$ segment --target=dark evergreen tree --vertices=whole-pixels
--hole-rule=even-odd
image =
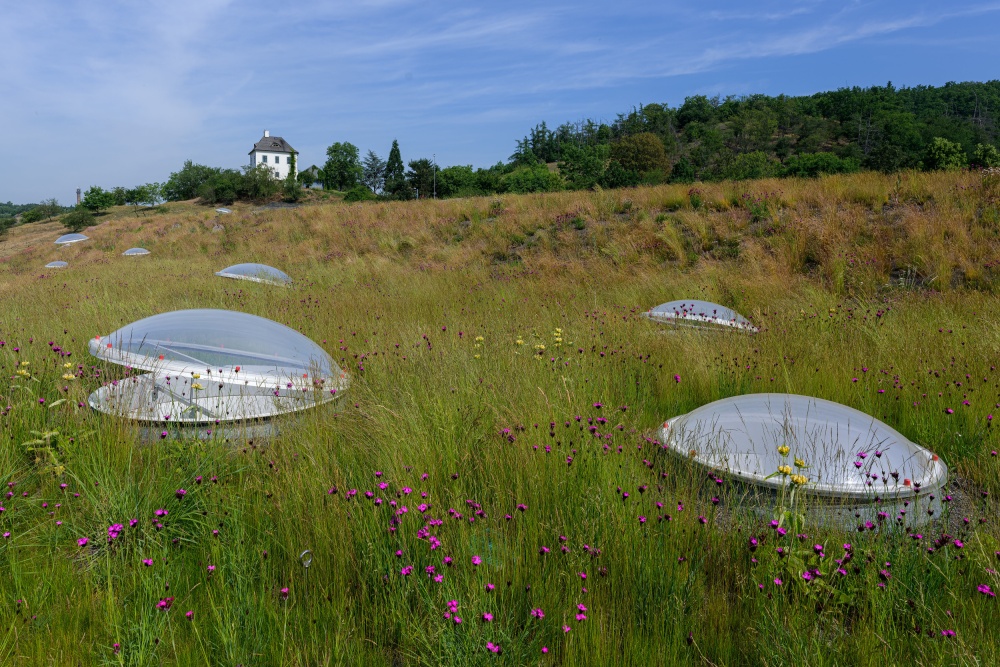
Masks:
[[[398,141],[394,139],[392,145],[386,164],[384,190],[385,194],[391,197],[399,199],[406,199],[410,198],[409,186],[407,185],[403,161],[402,162]]]

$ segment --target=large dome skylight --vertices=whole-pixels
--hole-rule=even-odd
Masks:
[[[759,331],[750,321],[732,309],[707,301],[686,299],[668,302],[651,309],[644,315],[650,319],[660,322],[689,327],[715,329],[730,328],[753,332]]]
[[[59,237],[54,243],[58,245],[68,245],[79,242],[84,241],[90,238],[80,233],[71,233]]]
[[[265,283],[284,286],[292,283],[292,279],[285,273],[271,266],[257,263],[243,263],[228,267],[216,273],[217,276]]]
[[[254,419],[304,409],[333,399],[348,387],[348,378],[324,350],[299,332],[261,317],[232,311],[203,309],[175,311],[149,317],[126,326],[106,336],[95,337],[90,343],[90,353],[109,362],[150,373],[112,382],[91,395],[89,404],[97,410],[145,421],[209,422]]]
[[[806,493],[852,501],[871,501],[875,498],[910,498],[918,490],[931,491],[943,485],[947,478],[947,468],[934,454],[914,443],[889,426],[871,416],[849,407],[822,399],[790,394],[751,394],[719,400],[667,421],[660,430],[661,442],[670,450],[710,469],[725,472],[740,480],[776,489],[788,483],[789,477],[779,474],[769,478],[783,465],[790,466],[792,474],[801,474],[809,481],[802,487]],[[794,464],[797,457],[809,467],[800,469]],[[789,448],[785,455],[778,449],[783,445]]]
[[[45,268],[66,268],[68,265],[68,263],[64,261],[52,261],[45,265]]]
[[[149,255],[150,251],[147,249],[139,247],[135,247],[129,249],[122,253],[123,256],[140,256]]]

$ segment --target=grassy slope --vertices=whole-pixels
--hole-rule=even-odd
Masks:
[[[976,591],[982,583],[998,589],[996,507],[979,492],[1000,493],[996,443],[985,417],[999,408],[993,262],[998,255],[996,194],[975,175],[913,174],[897,178],[865,174],[812,181],[764,182],[650,189],[391,204],[319,205],[281,212],[238,207],[224,218],[193,204],[170,204],[143,217],[113,211],[83,245],[56,249],[56,224],[17,227],[0,246],[0,409],[0,482],[11,485],[0,524],[0,626],[0,663],[245,664],[650,664],[943,664],[996,662],[997,601]],[[821,396],[867,410],[940,454],[963,482],[970,525],[930,555],[931,530],[919,541],[877,531],[848,535],[817,531],[801,544],[825,544],[824,588],[801,581],[801,568],[775,554],[780,539],[758,519],[715,521],[720,508],[734,514],[733,493],[665,455],[647,440],[660,420],[720,397],[755,391],[787,391]],[[132,428],[75,406],[120,368],[90,365],[85,340],[155,312],[194,307],[233,308],[283,321],[323,344],[355,379],[349,394],[336,408],[310,411],[274,441],[139,444]],[[707,298],[735,307],[765,328],[755,337],[666,335],[637,315],[648,306],[681,297]],[[269,262],[297,279],[291,291],[219,279],[212,272],[240,261]],[[855,546],[846,577],[834,573],[846,540]],[[25,448],[33,432],[58,431],[48,447]],[[925,284],[917,290],[888,286],[891,276]],[[120,257],[133,244],[151,248],[150,257]],[[307,572],[295,558],[306,547],[315,555]],[[126,527],[108,547],[105,531],[116,522]],[[442,618],[457,599],[462,625]],[[57,257],[71,262],[65,271],[40,268]],[[392,526],[390,500],[409,510]],[[170,511],[157,530],[152,520],[158,507]],[[167,596],[176,598],[169,613],[155,608]],[[752,554],[746,544],[753,534],[764,544]],[[432,551],[420,527],[442,542]]]

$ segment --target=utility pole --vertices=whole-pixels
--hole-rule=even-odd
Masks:
[[[436,160],[436,153],[432,153],[434,171],[433,172],[433,198],[436,199],[436,173],[437,169]]]

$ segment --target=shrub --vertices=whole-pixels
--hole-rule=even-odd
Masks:
[[[941,137],[935,137],[928,148],[923,163],[925,170],[955,170],[963,168],[966,164],[966,157],[960,144]]]
[[[981,168],[987,168],[1000,167],[1000,152],[995,145],[988,144],[976,144],[970,165]]]
[[[355,185],[354,187],[347,191],[344,197],[344,201],[347,202],[372,201],[378,198],[370,189],[363,185]]]
[[[78,232],[88,227],[94,226],[96,223],[93,213],[81,204],[75,208],[69,213],[62,218],[62,224],[69,230],[73,232]]]
[[[826,152],[807,153],[790,156],[784,163],[782,175],[794,177],[817,177],[822,174],[854,173],[860,170],[860,163],[854,158],[840,158],[835,154]]]

